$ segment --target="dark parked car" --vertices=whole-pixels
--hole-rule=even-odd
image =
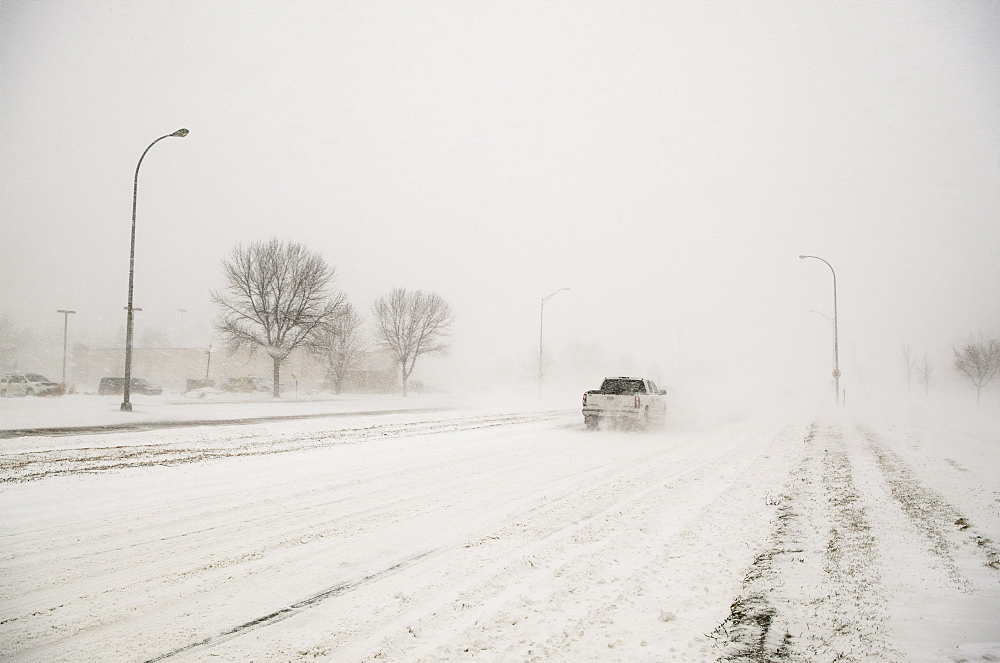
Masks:
[[[107,377],[101,379],[97,394],[103,395],[124,394],[125,377]],[[130,393],[144,394],[149,395],[158,395],[162,393],[162,388],[151,384],[145,380],[140,378],[131,378],[130,389]]]

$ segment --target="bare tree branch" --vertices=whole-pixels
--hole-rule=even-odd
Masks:
[[[990,383],[1000,372],[1000,339],[994,338],[985,340],[981,334],[978,341],[974,339],[966,342],[961,351],[953,348],[954,354],[954,367],[961,373],[967,376],[976,388],[978,402],[980,401],[982,389]]]
[[[910,394],[913,374],[914,362],[910,345],[908,344],[903,346],[902,352],[902,356],[904,363],[904,374],[907,385],[907,393]]]
[[[223,290],[211,292],[212,300],[221,310],[214,326],[230,350],[245,349],[252,353],[262,348],[273,360],[273,396],[280,397],[280,365],[294,349],[307,343],[324,323],[334,318],[345,304],[345,296],[332,288],[335,272],[319,254],[312,253],[301,243],[272,240],[236,246],[231,255],[222,265],[227,284]]]
[[[322,362],[326,370],[326,380],[328,388],[332,387],[335,392],[340,394],[347,372],[351,369],[364,346],[361,334],[362,320],[350,303],[346,303],[335,317],[321,325],[317,333],[309,344],[310,351]]]
[[[924,386],[925,392],[925,396],[929,396],[929,388],[933,381],[934,373],[934,368],[926,353],[916,366],[916,370],[919,383]]]
[[[374,302],[372,310],[375,321],[375,335],[380,344],[392,352],[401,369],[403,392],[407,391],[408,380],[418,358],[426,354],[446,354],[451,347],[447,339],[453,319],[453,313],[448,303],[436,293],[424,293],[419,290],[411,292],[397,287],[387,295]]]

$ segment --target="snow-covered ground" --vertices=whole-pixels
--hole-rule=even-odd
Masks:
[[[133,412],[121,412],[122,395],[103,396],[76,394],[57,397],[0,399],[0,431],[37,428],[68,428],[86,426],[142,426],[150,424],[172,424],[177,422],[235,420],[246,418],[260,419],[271,417],[286,418],[320,416],[347,413],[467,407],[466,403],[441,395],[382,396],[352,395],[335,396],[330,394],[290,396],[275,400],[268,394],[239,394],[208,390],[201,390],[185,394],[165,394],[157,396],[133,394],[130,399],[133,406]]]
[[[575,404],[502,401],[478,405],[442,397],[229,402],[210,396],[137,398],[133,414],[119,413],[117,398],[6,399],[0,405],[0,661],[95,662],[266,661],[852,661],[945,662],[1000,660],[1000,417],[988,408],[828,413],[751,419],[676,418],[663,431],[586,431]],[[83,424],[109,427],[96,432],[66,430]],[[47,435],[12,432],[40,426],[52,429]]]

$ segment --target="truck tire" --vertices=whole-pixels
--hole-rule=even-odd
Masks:
[[[595,415],[586,415],[584,416],[586,428],[589,430],[597,430],[599,423],[599,418]]]

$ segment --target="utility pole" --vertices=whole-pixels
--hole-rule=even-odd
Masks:
[[[56,312],[64,314],[64,348],[63,355],[62,378],[63,391],[66,392],[66,377],[67,355],[68,320],[68,315],[77,313],[73,310],[63,310],[61,309]]]

